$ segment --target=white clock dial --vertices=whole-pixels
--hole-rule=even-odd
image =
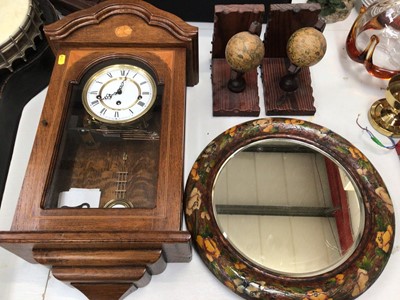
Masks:
[[[155,102],[156,94],[156,85],[152,76],[145,70],[137,66],[126,64],[114,64],[103,68],[96,72],[89,78],[84,87],[82,97],[83,104],[88,113],[94,118],[105,123],[114,124],[121,124],[130,123],[138,119],[148,112]]]

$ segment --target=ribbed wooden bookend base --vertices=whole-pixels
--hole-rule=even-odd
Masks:
[[[285,92],[279,87],[279,83],[282,77],[287,74],[288,59],[284,58],[264,58],[262,65],[262,80],[264,87],[264,98],[266,113],[268,115],[314,115],[316,111],[314,104],[313,90],[311,84],[311,79],[309,67],[302,68],[297,76],[299,87],[295,92],[289,93]]]
[[[231,69],[225,59],[213,59],[212,70],[213,104],[213,116],[259,116],[260,112],[257,79],[257,69],[244,74],[244,78],[246,82],[246,88],[243,92],[237,93],[231,92],[228,87],[227,82],[229,81]]]
[[[302,67],[300,71],[297,75],[298,85],[298,89],[289,93],[282,90],[279,85],[281,78],[288,74],[289,61],[286,50],[288,40],[295,31],[304,27],[313,27],[318,22],[321,9],[320,3],[299,3],[291,4],[281,3],[279,4],[271,4],[269,12],[267,29],[264,35],[265,55],[262,65],[262,78],[264,93],[265,110],[267,115],[314,115],[316,111],[314,105],[313,88],[312,90],[310,71],[308,67]]]

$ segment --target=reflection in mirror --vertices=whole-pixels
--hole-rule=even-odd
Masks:
[[[253,143],[238,151],[227,159],[216,178],[213,191],[213,204],[217,222],[222,233],[238,251],[252,261],[271,271],[298,277],[324,273],[338,266],[350,256],[358,246],[364,227],[364,212],[358,192],[342,167],[337,165],[325,152],[298,141],[279,139],[270,139]]]

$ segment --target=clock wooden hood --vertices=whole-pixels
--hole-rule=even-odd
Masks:
[[[174,15],[159,9],[144,1],[126,0],[107,0],[87,9],[73,13],[54,23],[47,25],[44,30],[50,46],[55,54],[63,47],[73,47],[77,44],[90,48],[107,47],[114,45],[121,47],[144,48],[173,48],[178,47],[186,50],[186,61],[187,85],[192,86],[197,84],[199,80],[198,65],[198,28],[190,25]]]
[[[142,1],[126,0],[109,0],[84,10],[75,12],[44,28],[45,33],[56,59],[52,75],[20,196],[10,231],[0,232],[0,245],[31,263],[39,263],[50,267],[55,277],[76,287],[90,299],[118,299],[149,282],[152,275],[161,273],[169,262],[187,262],[191,260],[191,249],[190,234],[182,230],[183,172],[185,101],[185,89],[198,83],[198,30],[175,16]],[[127,59],[144,64],[153,70],[161,91],[156,119],[159,132],[157,143],[158,159],[154,161],[156,170],[154,198],[148,206],[128,208],[57,208],[46,204],[49,192],[52,188],[62,147],[65,147],[64,138],[72,117],[81,117],[79,113],[75,116],[70,106],[79,104],[76,90],[82,83],[89,72],[99,64],[121,60]],[[126,147],[132,143],[121,139],[120,144]],[[84,145],[79,145],[78,153],[82,152]],[[79,156],[74,161],[84,161]],[[118,141],[112,144],[118,148]]]

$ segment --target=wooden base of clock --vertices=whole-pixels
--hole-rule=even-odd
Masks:
[[[228,82],[230,78],[231,69],[225,59],[225,48],[230,38],[238,32],[247,31],[254,20],[262,23],[264,14],[264,5],[250,4],[245,4],[241,5],[215,5],[214,30],[212,48],[212,63],[211,67],[212,71],[213,111],[213,116],[259,116],[260,112],[257,78],[257,70],[247,72],[244,76],[246,82],[246,86],[245,90],[239,93],[233,92],[228,89]]]
[[[269,13],[267,29],[264,36],[265,52],[265,57],[262,63],[262,78],[264,93],[265,110],[267,115],[315,115],[314,99],[312,93],[311,80],[309,68],[303,68],[298,75],[299,87],[294,93],[285,93],[279,86],[279,82],[282,77],[287,74],[287,69],[289,65],[286,50],[287,41],[292,34],[297,30],[304,27],[312,27],[317,23],[321,9],[320,5],[316,3],[303,3],[299,4],[271,4]]]
[[[51,270],[55,278],[70,284],[80,290],[88,299],[99,300],[114,300],[122,298],[137,289],[149,283],[152,275],[160,274],[166,267],[167,263],[174,262],[189,262],[191,258],[190,234],[186,232],[157,232],[153,231],[143,232],[127,231],[86,233],[82,232],[14,232],[10,234],[0,233],[1,246],[24,258],[29,262],[52,266]]]
[[[282,58],[264,58],[262,64],[262,77],[264,88],[264,102],[267,115],[314,115],[316,111],[314,104],[314,99],[312,95],[311,78],[309,68],[302,68],[297,75],[297,78],[299,87],[295,92],[289,93],[285,92],[279,87],[279,83],[282,77],[287,74],[288,63],[288,59]]]

